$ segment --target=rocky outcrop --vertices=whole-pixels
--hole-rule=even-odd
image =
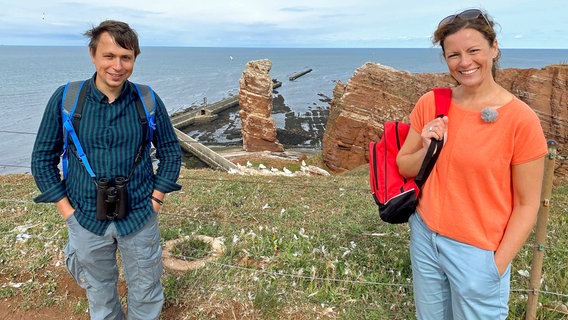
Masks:
[[[334,172],[341,172],[349,170],[368,162],[367,148],[370,141],[378,141],[383,131],[383,122],[397,120],[408,121],[408,116],[418,98],[433,87],[446,87],[455,85],[455,81],[447,74],[413,74],[374,63],[366,63],[356,71],[346,84],[339,82],[334,89],[330,113],[322,143],[325,147],[323,151],[323,162]],[[503,86],[531,106],[539,116],[547,139],[554,139],[559,145],[559,154],[566,153],[566,146],[568,138],[568,65],[552,65],[541,69],[504,69],[499,71],[496,80]],[[560,156],[557,160],[557,173],[565,176],[568,172],[568,163]]]
[[[533,108],[539,117],[547,139],[555,140],[559,145],[559,150],[561,154],[566,155],[568,143],[568,64],[551,65],[541,69],[505,69],[499,72],[496,79],[499,83]],[[557,162],[564,167],[561,159],[557,159]],[[568,167],[568,163],[563,164]],[[568,171],[563,170],[564,174]]]
[[[243,149],[247,151],[284,151],[283,145],[279,143],[276,137],[276,128],[274,120],[271,116],[272,108],[272,100],[273,82],[269,74],[272,64],[271,60],[256,60],[247,63],[240,80],[240,87],[238,98],[240,107],[241,129],[243,141]]]

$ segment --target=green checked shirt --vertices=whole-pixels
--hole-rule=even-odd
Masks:
[[[146,145],[142,159],[135,167],[127,187],[129,199],[129,210],[125,218],[114,221],[101,221],[96,219],[96,185],[77,155],[73,144],[69,142],[68,175],[66,180],[62,180],[59,165],[64,142],[61,112],[61,104],[64,86],[60,86],[54,93],[47,104],[40,126],[32,154],[31,166],[33,175],[41,194],[34,199],[35,202],[57,202],[67,196],[75,210],[74,216],[84,228],[98,235],[103,235],[110,224],[114,222],[120,236],[125,236],[143,227],[153,212],[150,196],[154,189],[166,193],[178,190],[182,187],[176,183],[181,165],[181,153],[178,141],[163,103],[157,94],[155,116],[156,128],[153,134],[153,144],[156,149],[156,157],[160,162],[155,173],[149,149]],[[102,177],[112,179],[120,176],[127,177],[132,169],[138,149],[142,140],[143,131],[139,119],[135,102],[138,95],[133,84],[127,80],[121,94],[113,103],[109,103],[107,97],[97,89],[94,82],[96,74],[90,80],[79,128],[78,137],[97,179]]]

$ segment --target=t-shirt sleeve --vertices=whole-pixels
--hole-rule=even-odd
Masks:
[[[511,163],[513,165],[520,164],[534,160],[543,156],[548,152],[546,140],[540,121],[540,120],[534,111],[527,105],[523,103],[523,107],[519,114],[522,114],[521,121],[518,126],[517,134],[515,134],[514,149],[513,157]]]
[[[421,133],[422,129],[427,121],[425,119],[435,119],[435,104],[434,95],[433,91],[430,91],[420,97],[410,115],[410,120],[412,129],[416,131],[417,133]]]

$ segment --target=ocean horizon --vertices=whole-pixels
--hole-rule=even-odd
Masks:
[[[373,62],[413,73],[439,73],[448,71],[439,48],[242,48],[220,47],[143,47],[141,55],[137,59],[131,81],[150,85],[163,100],[170,114],[183,109],[202,105],[206,101],[210,103],[238,94],[240,78],[247,62],[254,60],[267,59],[272,61],[271,77],[284,83],[277,90],[278,98],[287,108],[273,113],[277,128],[283,128],[288,112],[303,115],[327,109],[329,105],[325,98],[331,98],[333,89],[338,81],[347,82],[359,67],[368,62]],[[90,78],[94,73],[87,47],[73,46],[12,46],[0,45],[0,107],[6,120],[0,134],[0,174],[30,172],[30,155],[37,130],[46,104],[55,89],[69,81]],[[541,68],[548,65],[568,62],[568,49],[502,49],[501,68]],[[208,141],[214,137],[221,143],[228,141],[221,131],[208,134]],[[289,76],[305,69],[313,70],[295,81],[288,81]],[[194,138],[200,139],[200,132],[192,132]],[[231,116],[238,114],[236,109]]]

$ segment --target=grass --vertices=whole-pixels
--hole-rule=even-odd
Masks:
[[[173,255],[180,256],[182,260],[191,259],[202,259],[208,257],[211,250],[211,246],[207,243],[203,241],[196,239],[188,239],[190,240],[185,240],[175,245],[171,251]]]
[[[181,273],[166,270],[163,278],[166,300],[163,319],[414,319],[410,261],[408,250],[408,225],[390,225],[381,222],[369,191],[367,167],[363,167],[345,174],[313,177],[243,176],[205,169],[195,170],[183,169],[180,181],[184,189],[168,196],[160,214],[162,242],[188,235],[223,237],[226,248],[224,255],[200,269]],[[84,314],[87,304],[80,291],[75,299],[69,299],[69,292],[60,286],[64,273],[62,249],[67,237],[66,227],[53,205],[35,204],[30,200],[38,194],[30,175],[0,175],[0,234],[2,241],[0,255],[0,298],[19,300],[21,309],[37,309],[48,306],[66,308],[78,314]],[[541,291],[537,319],[568,319],[568,315],[556,309],[568,306],[568,237],[568,182],[555,187],[549,222]],[[532,238],[523,248],[514,262],[511,282],[510,319],[524,319],[529,291],[529,279],[526,275],[532,264]],[[206,256],[207,246],[193,241],[177,246],[177,253],[189,260]],[[31,235],[28,240],[17,240],[17,235]]]

